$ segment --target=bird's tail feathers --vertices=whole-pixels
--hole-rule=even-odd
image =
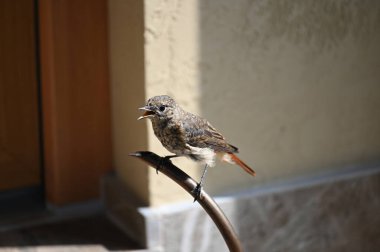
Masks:
[[[248,173],[253,176],[256,176],[256,172],[246,164],[234,154],[232,153],[228,153],[224,155],[223,160],[228,162],[237,164],[238,165]]]

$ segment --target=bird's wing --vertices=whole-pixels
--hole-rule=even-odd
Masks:
[[[210,148],[218,152],[223,152],[234,153],[238,152],[238,148],[235,147],[227,143],[224,137],[206,120],[202,118],[192,114],[188,113],[185,120],[183,120],[182,125],[185,132],[186,142],[190,145],[195,147],[204,148]]]

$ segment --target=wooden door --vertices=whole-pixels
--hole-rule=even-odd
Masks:
[[[99,183],[102,176],[112,168],[110,109],[108,78],[107,11],[107,0],[0,0],[0,211],[6,204],[1,203],[9,198],[9,193],[1,194],[5,191],[30,187],[37,190],[27,190],[28,195],[33,191],[42,196],[40,188],[44,185],[45,200],[51,204],[60,205],[99,197]]]
[[[0,104],[0,192],[12,189],[18,189],[26,187],[36,186],[41,184],[41,157],[39,129],[38,83],[36,41],[36,6],[34,0],[0,0]]]
[[[38,0],[40,37],[42,113],[43,118],[44,172],[46,200],[51,204],[60,206],[66,204],[92,199],[99,197],[100,180],[103,175],[112,169],[111,119],[110,112],[110,101],[108,73],[107,16],[107,0]]]

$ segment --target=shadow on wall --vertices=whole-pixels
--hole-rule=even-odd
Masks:
[[[240,157],[255,169],[258,175],[254,180],[235,167],[225,166],[210,169],[208,192],[215,194],[232,191],[270,181],[301,175],[316,173],[354,163],[372,162],[380,158],[380,135],[380,118],[376,116],[380,103],[380,71],[380,32],[380,5],[371,1],[360,2],[352,1],[253,1],[245,0],[233,1],[199,1],[200,59],[201,78],[200,87],[202,115],[224,134],[230,143],[239,147]]]
[[[224,166],[209,170],[206,190],[213,194],[221,194],[254,186],[271,181],[334,170],[350,164],[362,165],[380,160],[380,119],[377,112],[380,107],[380,32],[380,4],[372,1],[277,1],[273,0],[257,1],[242,0],[236,1],[199,1],[200,59],[201,78],[200,87],[202,115],[224,134],[230,143],[239,147],[240,157],[256,170],[258,176],[253,179],[236,167]],[[369,197],[376,190],[366,187],[365,180],[351,183],[333,183],[322,188],[310,188],[287,195],[275,195],[237,204],[234,219],[238,220],[238,229],[247,250],[268,251],[280,251],[278,243],[293,251],[317,251],[333,248],[337,249],[350,247],[352,251],[363,249],[359,244],[366,244],[370,239],[364,235],[374,233],[362,228],[362,223],[371,224],[372,208],[376,208],[371,200],[365,201],[356,194],[357,190]],[[356,202],[352,209],[350,202]],[[346,209],[339,208],[341,203]]]

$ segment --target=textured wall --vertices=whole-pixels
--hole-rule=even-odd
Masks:
[[[206,190],[218,194],[255,186],[275,180],[334,169],[355,163],[360,164],[379,160],[380,156],[380,31],[380,3],[375,1],[281,1],[271,0],[257,1],[239,0],[235,1],[223,0],[193,1],[177,0],[159,1],[144,1],[144,84],[143,88],[139,82],[116,82],[113,99],[116,118],[132,109],[145,99],[157,94],[169,94],[190,111],[204,116],[227,137],[230,142],[240,148],[242,158],[256,170],[258,175],[253,179],[236,167],[228,165],[218,166],[210,170],[206,179]],[[152,205],[182,200],[190,200],[170,181],[150,169],[145,179],[148,197]],[[115,120],[115,133],[117,166],[124,177],[135,168],[126,168],[125,150],[140,142],[136,134],[122,132],[121,123],[129,125],[128,130],[145,129],[145,122],[134,123],[126,117],[126,121]],[[150,149],[161,154],[166,153],[152,133],[149,122],[146,142]],[[199,180],[199,173],[191,162],[174,161]],[[131,97],[133,104],[122,97],[131,89],[139,91]],[[130,74],[125,67],[119,71],[122,81]],[[119,49],[113,49],[116,56],[125,53],[123,46],[119,43]],[[112,67],[120,67],[124,63],[112,61]],[[129,15],[122,15],[128,21]],[[121,29],[115,32],[128,32]]]
[[[148,188],[148,171],[146,165],[131,157],[127,154],[139,150],[146,150],[148,145],[147,132],[146,126],[136,120],[141,113],[137,110],[145,99],[144,74],[144,36],[143,4],[141,1],[129,0],[113,0],[108,2],[109,17],[110,73],[112,97],[113,151],[114,151],[113,164],[116,169],[118,174],[123,180],[130,190],[146,204],[149,204],[150,196]]]
[[[188,110],[196,113],[200,113],[200,100],[201,96],[199,86],[200,73],[199,64],[199,40],[198,11],[197,1],[175,1],[171,0],[167,1],[154,0],[156,1],[145,1],[145,57],[146,81],[145,85],[147,98],[157,95],[166,94],[170,95]],[[150,169],[149,186],[152,206],[180,200],[191,200],[191,198],[173,182],[164,176],[157,176],[154,170]],[[148,127],[148,135],[149,149],[160,154],[169,154],[155,137],[151,127],[151,123],[147,121]],[[173,159],[173,162],[183,168],[191,176],[198,178],[198,170],[193,168],[197,167],[192,161],[182,158],[178,159]]]
[[[146,84],[147,96],[165,93],[172,95],[188,109],[207,117],[234,144],[240,147],[242,157],[257,170],[258,176],[254,180],[233,166],[219,166],[210,170],[205,188],[214,193],[220,193],[252,186],[271,180],[340,167],[354,163],[370,162],[380,158],[380,119],[378,110],[380,106],[380,5],[372,2],[343,1],[199,1],[198,7],[194,1],[149,1],[145,2],[146,48]],[[154,176],[151,181],[158,198],[167,194]],[[149,138],[151,149],[158,150],[162,148],[151,132]]]
[[[252,186],[283,178],[322,172],[327,169],[334,169],[355,163],[366,163],[380,159],[380,1],[279,1],[274,0],[256,1],[212,1],[199,1],[200,51],[200,112],[206,117],[230,139],[231,143],[240,147],[241,157],[256,169],[257,177],[253,179],[234,167],[223,167],[221,172],[217,167],[209,172],[206,186],[212,193],[220,193]]]

